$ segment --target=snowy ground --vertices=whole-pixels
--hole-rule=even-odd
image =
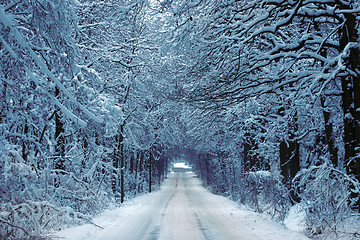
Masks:
[[[94,219],[95,223],[103,227],[102,229],[90,224],[63,230],[57,233],[54,239],[83,240],[81,239],[118,240],[144,239],[149,240],[169,240],[173,239],[198,240],[233,240],[304,240],[309,239],[298,232],[290,231],[280,224],[274,222],[264,216],[242,209],[235,203],[223,197],[215,195],[203,188],[199,180],[191,173],[178,172],[170,174],[168,179],[162,187],[160,191],[138,197],[130,201],[119,208],[106,211],[100,216]]]

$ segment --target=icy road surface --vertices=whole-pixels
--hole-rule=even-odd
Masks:
[[[274,222],[259,214],[239,209],[237,204],[223,197],[212,194],[201,186],[199,179],[195,177],[193,173],[171,173],[168,179],[162,187],[160,191],[136,198],[123,207],[105,212],[102,216],[94,219],[95,223],[105,228],[99,229],[91,225],[86,225],[64,230],[56,235],[66,239],[89,239],[108,240],[177,240],[237,240],[303,240],[308,239],[302,234],[285,229],[282,225]]]

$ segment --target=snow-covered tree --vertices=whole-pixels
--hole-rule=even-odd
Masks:
[[[239,145],[244,146],[239,152],[232,160],[240,163],[241,169],[254,170],[269,169],[274,177],[281,173],[285,185],[292,190],[291,196],[294,200],[309,199],[305,192],[296,193],[293,184],[294,177],[298,181],[297,173],[306,178],[309,185],[319,183],[308,178],[298,170],[321,166],[334,173],[330,168],[339,169],[338,175],[329,174],[329,182],[333,183],[345,175],[350,178],[344,181],[349,185],[348,191],[342,192],[343,198],[348,198],[346,204],[359,209],[359,162],[357,158],[358,118],[355,113],[357,101],[357,86],[359,78],[359,38],[357,30],[359,26],[359,1],[289,1],[285,0],[241,1],[210,1],[167,1],[160,5],[159,9],[168,13],[167,17],[169,47],[185,60],[186,64],[177,65],[179,70],[172,80],[176,85],[174,93],[178,94],[177,100],[181,101],[201,109],[197,114],[210,122],[223,123],[223,119],[229,119],[225,126],[231,137],[227,138],[224,130],[215,126],[214,131],[206,124],[207,132],[195,131],[190,133],[200,139],[205,135],[207,146],[205,152],[213,154],[205,156],[206,161],[199,157],[197,166],[209,174],[213,171],[222,178],[222,160],[227,146]],[[219,178],[215,187],[221,188],[228,179]],[[324,209],[329,204],[330,198],[323,198]],[[199,125],[204,121],[193,121],[194,126]],[[310,174],[321,174],[321,171],[314,171]],[[222,137],[215,139],[219,132]],[[334,186],[331,191],[338,191]],[[338,200],[340,205],[345,202]]]

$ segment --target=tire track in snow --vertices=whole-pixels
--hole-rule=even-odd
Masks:
[[[168,239],[176,240],[189,239],[204,240],[208,240],[201,229],[202,228],[191,207],[191,204],[187,195],[187,189],[186,182],[183,178],[188,177],[185,173],[178,173],[177,178],[175,185],[175,189],[174,195],[169,202],[168,206],[165,210],[161,223],[160,232],[158,240],[170,240]]]
[[[170,203],[174,196],[177,188],[178,186],[179,177],[179,173],[177,173],[176,177],[176,181],[175,186],[172,193],[167,201],[163,210],[161,214],[160,224],[163,222],[165,215],[165,213],[168,208],[169,203]],[[157,225],[154,230],[152,230],[148,239],[149,240],[157,240],[159,238],[160,230],[160,225],[158,225]]]
[[[188,185],[185,180],[184,182],[184,186],[185,188],[186,198],[187,198],[189,203],[189,207],[192,211],[192,213],[196,220],[198,229],[201,231],[204,237],[204,239],[209,240],[210,240],[210,237],[209,237],[207,232],[206,231],[207,229],[203,224],[199,216],[196,212],[196,209],[194,209],[194,204],[191,199],[190,196],[189,187],[188,189]]]

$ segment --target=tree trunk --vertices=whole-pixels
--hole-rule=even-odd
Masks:
[[[132,153],[130,157],[129,168],[129,172],[132,173],[134,172],[134,165],[135,157],[135,153]]]
[[[61,111],[56,111],[55,114],[55,139],[56,143],[55,150],[55,163],[54,165],[56,170],[65,171],[65,147],[64,128],[64,124],[61,116],[59,112]],[[60,186],[60,181],[58,177],[56,177],[55,180],[54,185],[56,188]],[[55,97],[58,98],[60,97],[60,92],[58,88],[56,86],[55,91]]]
[[[160,156],[157,162],[157,166],[158,176],[157,175],[158,181],[158,182],[159,187],[161,183],[162,171],[163,173],[162,168],[162,157]]]
[[[250,154],[251,146],[247,141],[247,139],[245,139],[244,144],[244,155],[243,159],[244,167],[244,172],[249,172],[251,168],[251,162],[252,162]]]
[[[164,173],[164,178],[167,179],[168,178],[168,174],[167,176],[169,170],[168,167],[168,159],[166,156],[165,160]]]
[[[149,193],[151,193],[152,189],[152,158],[153,158],[151,150],[149,150],[149,166],[148,170],[149,178]]]
[[[244,146],[244,168],[245,172],[253,171],[259,169],[261,164],[260,163],[260,159],[258,159],[258,157],[251,153],[251,150],[254,150],[258,148],[254,139],[254,135],[250,133],[245,133]]]
[[[114,147],[113,162],[113,166],[112,183],[112,190],[114,195],[118,194],[117,193],[117,187],[118,171],[119,163],[117,155],[116,147]]]
[[[200,177],[205,186],[207,186],[209,183],[208,172],[207,159],[207,155],[205,154],[200,154],[198,155],[199,163],[200,173]]]
[[[347,173],[354,176],[360,182],[360,161],[359,157],[360,147],[360,84],[360,78],[359,74],[346,75],[348,76],[342,77],[341,82],[343,94],[342,95],[344,118],[344,132],[345,154],[345,162]],[[360,69],[360,52],[358,43],[359,41],[356,16],[349,13],[344,14],[346,22],[344,26],[339,33],[340,49],[344,50],[350,42],[355,45],[350,47],[348,57],[345,61],[346,67],[354,73],[359,73]],[[354,206],[360,213],[360,198]],[[351,9],[351,6],[341,5],[340,9]],[[359,193],[352,192],[351,197],[355,198],[359,196]]]
[[[284,178],[284,183],[290,191],[291,197],[294,202],[298,202],[299,198],[292,188],[292,180],[300,170],[300,154],[299,145],[296,139],[296,134],[298,129],[297,122],[297,114],[295,111],[293,118],[289,123],[289,133],[288,131],[289,139],[287,140],[283,140],[280,144],[280,166],[281,174]]]
[[[27,163],[28,157],[28,151],[26,143],[26,141],[24,138],[22,141],[22,157],[25,163]],[[25,123],[24,128],[23,137],[26,137],[28,133],[28,125],[26,124]]]
[[[204,164],[205,168],[204,168],[206,179],[206,185],[208,185],[210,181],[209,176],[209,165],[208,167],[209,163],[208,162],[209,156],[205,155],[204,156],[203,161],[204,159]]]
[[[330,120],[330,111],[326,109],[325,102],[325,97],[323,96],[321,96],[321,103],[323,114],[325,126],[325,132],[328,148],[329,153],[330,155],[330,159],[334,167],[337,167],[338,165],[338,150],[335,144],[335,137],[333,131],[333,125],[331,121]]]
[[[338,149],[335,144],[335,138],[333,130],[333,125],[330,119],[331,115],[330,116],[330,112],[326,107],[326,99],[324,95],[321,95],[320,99],[324,120],[325,130],[326,142],[327,144],[330,157],[330,160],[335,168],[336,167],[338,166]],[[327,49],[323,47],[320,51],[320,55],[324,57],[325,58],[327,58]],[[321,32],[318,22],[314,21],[314,26],[315,30],[319,33]],[[321,64],[322,68],[324,66],[324,62],[322,61],[321,60]],[[320,33],[319,36],[321,36]]]
[[[124,144],[123,140],[124,140],[123,136],[124,132],[124,125],[123,123],[120,127],[119,145],[120,147],[120,180],[121,198],[121,203],[125,202],[124,201],[125,192],[124,191],[124,165],[125,167],[124,160]]]
[[[2,91],[0,103],[1,103],[0,108],[0,123],[4,120],[2,119],[6,117],[7,107],[8,106],[6,100],[7,96],[6,95],[7,85],[4,81],[3,87],[3,91]]]
[[[135,152],[137,153],[134,153],[135,161],[135,174],[134,179],[135,177],[135,184],[136,182],[138,173],[139,161],[140,160],[139,156],[139,152]]]
[[[82,132],[83,138],[82,144],[83,152],[84,157],[82,158],[81,163],[81,168],[82,166],[81,172],[86,168],[86,164],[88,157],[88,140],[87,136],[85,132]]]
[[[141,178],[142,182],[145,178],[145,171],[143,171],[144,167],[143,169],[144,159],[144,151],[141,151],[139,155],[139,168],[138,170],[141,175],[140,174],[140,178],[142,174],[142,180]],[[139,181],[138,184],[138,192],[142,191],[141,190],[141,181]]]
[[[296,202],[299,200],[297,195],[292,190],[292,180],[300,170],[300,165],[299,144],[295,141],[287,141],[283,140],[280,144],[280,164],[281,174],[284,178],[284,183],[291,192],[291,198]]]

